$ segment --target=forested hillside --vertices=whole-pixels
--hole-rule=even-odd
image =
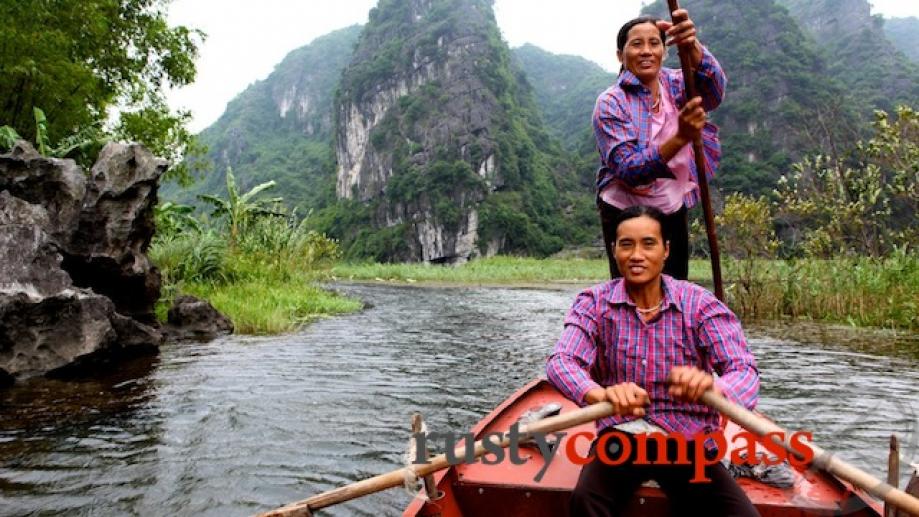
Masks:
[[[304,212],[334,202],[335,158],[332,146],[334,118],[332,108],[335,93],[342,71],[349,61],[361,30],[361,26],[351,26],[318,38],[308,45],[290,52],[266,79],[253,84],[231,101],[218,121],[200,134],[200,141],[209,147],[208,158],[214,169],[203,181],[184,191],[172,184],[163,190],[166,197],[192,203],[197,193],[225,193],[225,174],[228,166],[232,168],[243,191],[260,183],[274,180],[279,184],[275,192],[283,196],[288,205]]]
[[[884,20],[884,32],[887,37],[896,47],[900,51],[915,63],[919,63],[919,18],[915,17],[907,17],[905,18],[890,18]]]
[[[510,51],[501,38],[490,3],[484,0],[382,0],[372,12],[367,26],[338,30],[290,53],[268,78],[254,84],[230,103],[221,119],[201,135],[216,170],[191,191],[170,190],[166,196],[190,202],[200,192],[223,192],[226,166],[232,166],[243,190],[272,179],[280,184],[275,193],[304,213],[312,209],[311,225],[341,240],[347,257],[450,262],[501,252],[545,255],[567,245],[591,242],[598,236],[592,198],[597,159],[589,118],[598,94],[615,81],[615,75],[580,57],[554,55],[529,44]],[[869,16],[866,0],[845,0],[850,16],[839,16],[833,2],[786,0],[685,0],[705,43],[722,63],[729,78],[727,97],[712,119],[721,127],[724,160],[716,182],[721,193],[769,194],[794,161],[815,152],[838,157],[866,132],[871,111],[905,101],[917,106],[915,67],[884,37],[881,19]],[[889,20],[886,31],[904,31],[904,43],[917,40],[907,32],[910,18],[902,24]],[[665,3],[659,0],[645,7],[645,12],[665,16]],[[673,51],[668,66],[678,66]]]
[[[854,105],[867,115],[874,109],[890,111],[899,103],[919,105],[919,65],[908,60],[885,36],[883,18],[879,15],[871,16],[869,0],[777,0],[814,39],[827,66],[828,73],[845,85]]]
[[[500,251],[542,255],[559,250],[565,242],[593,239],[592,229],[575,221],[581,212],[591,214],[588,189],[578,187],[577,179],[560,146],[550,138],[536,109],[529,86],[511,61],[509,49],[501,38],[490,2],[483,0],[383,0],[371,12],[350,63],[344,71],[335,104],[338,205],[317,215],[322,229],[345,242],[349,253],[388,259],[460,262],[478,254],[490,255]]]
[[[779,176],[786,171],[792,161],[811,151],[831,149],[835,142],[852,136],[845,133],[855,127],[853,106],[846,102],[842,85],[830,76],[818,50],[784,9],[770,0],[687,0],[681,4],[689,11],[700,30],[700,39],[712,51],[724,68],[728,79],[728,90],[722,106],[712,114],[714,122],[720,126],[723,149],[722,165],[717,182],[724,191],[763,194],[770,192]],[[644,10],[661,17],[666,14],[666,4],[659,0]],[[671,53],[672,66],[678,66],[675,53]]]
[[[553,54],[530,44],[513,49],[513,56],[525,73],[526,78],[533,88],[535,99],[549,127],[550,133],[561,141],[567,150],[575,152],[583,151],[585,133],[590,133],[590,121],[594,105],[593,101],[600,93],[613,84],[617,75],[607,72],[597,64],[578,56]],[[588,137],[589,151],[593,151],[592,135]]]

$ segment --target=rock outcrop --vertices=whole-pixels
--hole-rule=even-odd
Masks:
[[[165,171],[168,165],[166,161],[155,157],[139,144],[109,144],[104,147],[90,173],[77,227],[64,248],[64,268],[78,287],[88,287],[112,300],[118,312],[149,324],[155,323],[154,306],[159,297],[161,280],[159,272],[145,254],[155,231],[153,210],[156,204],[158,179]]]
[[[370,225],[398,245],[385,253],[387,259],[459,264],[474,256],[502,249],[506,229],[498,222],[512,211],[482,206],[494,192],[519,193],[521,199],[531,199],[528,189],[545,188],[538,194],[556,198],[551,174],[543,164],[550,162],[545,146],[534,145],[528,138],[542,136],[541,121],[527,118],[533,109],[531,93],[510,61],[509,51],[501,38],[489,0],[384,0],[372,11],[348,67],[343,72],[335,109],[337,115],[336,150],[338,164],[336,192],[339,199],[355,201],[368,208]],[[519,210],[520,226],[536,227],[527,212]]]
[[[159,274],[144,255],[153,231],[152,209],[156,202],[156,182],[167,166],[139,145],[107,144],[89,179],[73,161],[42,157],[26,142],[19,142],[9,154],[0,155],[0,381],[66,370],[91,363],[97,358],[155,352],[163,337],[153,325],[153,306],[159,294]],[[101,279],[101,285],[94,285],[94,274]]]
[[[219,336],[231,334],[234,329],[232,322],[225,316],[219,312],[208,302],[189,295],[184,295],[176,298],[168,312],[167,323],[164,329],[170,341],[190,340],[199,341],[209,341]]]
[[[494,50],[488,40],[490,8],[478,2],[451,2],[452,15],[462,21],[448,28],[430,0],[413,0],[406,2],[383,2],[378,6],[360,40],[351,64],[345,71],[338,106],[337,156],[339,165],[336,192],[340,199],[356,199],[364,203],[377,202],[372,221],[378,228],[405,225],[407,249],[396,259],[438,262],[462,262],[477,252],[478,216],[476,208],[490,188],[497,188],[503,182],[495,158],[497,146],[493,130],[504,111],[482,76],[481,64],[495,61]],[[419,195],[385,196],[391,177],[408,174],[412,166],[422,175],[432,175],[431,165],[437,160],[463,160],[481,181],[452,186],[446,196],[424,191]],[[448,215],[437,209],[447,203],[457,208]],[[409,181],[417,186],[420,176]]]

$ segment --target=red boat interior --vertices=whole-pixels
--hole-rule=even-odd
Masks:
[[[435,501],[426,501],[422,492],[406,509],[404,516],[453,517],[474,516],[566,516],[569,497],[579,475],[580,467],[570,461],[564,453],[568,438],[580,431],[596,432],[593,423],[569,429],[561,441],[560,448],[540,481],[534,480],[544,465],[544,460],[536,447],[521,447],[521,457],[527,459],[525,464],[515,465],[505,456],[503,463],[488,466],[480,462],[458,465],[435,474],[435,481],[443,495]],[[881,516],[881,506],[864,493],[837,479],[822,473],[796,469],[794,487],[779,488],[741,477],[738,482],[764,517],[823,515]],[[497,408],[472,430],[478,440],[486,432],[506,432],[526,410],[552,402],[562,403],[563,412],[578,409],[575,404],[566,399],[545,380],[536,380],[525,386]],[[642,516],[670,515],[667,498],[651,481],[639,489],[631,501],[627,515]],[[579,454],[585,457],[590,445],[589,440],[580,437],[574,442]],[[729,441],[741,429],[728,421],[724,432]]]

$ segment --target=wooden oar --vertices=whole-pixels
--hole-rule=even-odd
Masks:
[[[258,517],[306,517],[311,515],[311,511],[326,507],[390,488],[403,485],[407,475],[420,478],[451,466],[445,453],[429,458],[430,464],[415,464],[322,493],[311,497],[262,514]],[[592,422],[600,418],[611,416],[615,410],[610,402],[601,402],[580,409],[545,418],[531,424],[520,426],[520,434],[535,433],[550,433]],[[475,442],[474,456],[478,458],[488,452],[480,441]],[[465,454],[465,444],[454,449],[455,458],[463,458]],[[499,444],[503,447],[507,447],[510,441],[505,432],[505,439]]]
[[[693,149],[707,236],[709,244],[712,269],[712,275],[714,286],[714,293],[719,300],[725,301],[721,271],[720,254],[716,232],[709,188],[707,179],[703,145],[700,137],[693,141]],[[690,63],[691,58],[689,52],[682,47],[678,47],[678,51],[685,85],[685,98],[687,102],[699,94],[695,83],[695,76]],[[671,14],[679,8],[678,0],[668,0],[668,4]],[[679,21],[672,18],[674,25]]]
[[[813,465],[858,487],[896,507],[919,517],[919,499],[908,494],[848,463],[814,444],[806,444],[813,452]],[[701,401],[724,415],[747,430],[761,437],[769,433],[780,433],[786,440],[781,440],[775,435],[770,435],[769,439],[797,457],[799,453],[790,445],[790,435],[782,428],[742,407],[731,402],[721,395],[710,390],[701,396]]]

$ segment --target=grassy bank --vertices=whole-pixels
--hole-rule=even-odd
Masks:
[[[193,295],[208,300],[222,313],[228,316],[234,323],[236,334],[278,334],[296,331],[302,325],[318,318],[357,311],[363,307],[361,302],[314,286],[315,271],[296,272],[283,278],[272,274],[255,276],[231,283],[190,283],[182,285],[179,290],[183,293]]]
[[[786,318],[843,323],[855,326],[870,326],[919,330],[919,257],[902,254],[887,259],[781,260],[757,260],[752,263],[726,261],[724,268],[729,305],[746,319],[781,319]],[[450,285],[532,285],[566,283],[588,285],[608,278],[606,260],[541,259],[510,257],[493,257],[455,267],[424,264],[337,264],[329,270],[332,279],[339,280],[445,284]],[[690,266],[690,280],[710,286],[711,272],[708,260],[692,260]]]
[[[237,334],[277,334],[295,331],[305,323],[321,317],[357,311],[363,307],[361,302],[319,288],[314,283],[329,276],[328,270],[338,257],[337,245],[323,236],[306,230],[292,220],[281,218],[264,218],[251,223],[231,239],[226,233],[209,230],[177,232],[157,238],[150,250],[151,257],[163,274],[163,295],[158,306],[158,315],[163,321],[173,299],[180,294],[190,294],[207,300],[233,321]]]

